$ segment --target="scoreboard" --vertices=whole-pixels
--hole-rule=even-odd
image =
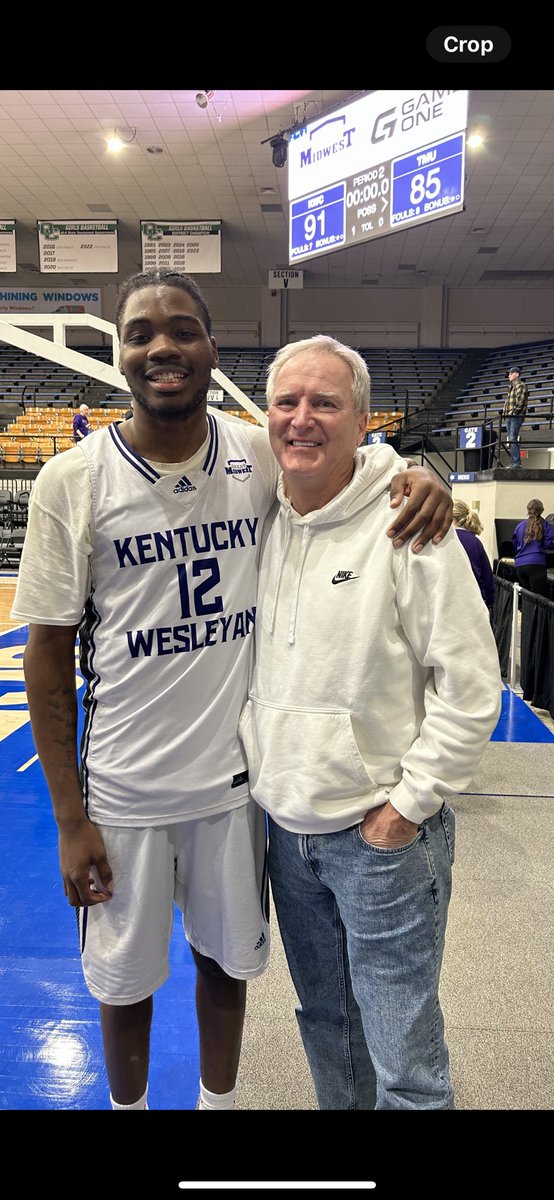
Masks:
[[[468,92],[447,89],[423,92],[375,92],[362,97],[291,132],[288,149],[289,259],[290,264],[428,221],[463,210]]]

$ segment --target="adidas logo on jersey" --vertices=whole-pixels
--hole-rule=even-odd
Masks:
[[[196,491],[197,489],[194,485],[180,481],[173,490],[173,494],[176,494]]]
[[[260,937],[255,945],[254,949],[256,950],[261,948],[266,942],[266,937],[263,931]]]
[[[238,478],[247,476],[252,473],[252,464],[248,463],[245,458],[240,460],[228,460],[225,468],[225,472],[230,475]]]

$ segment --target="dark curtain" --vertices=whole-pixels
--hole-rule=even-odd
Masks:
[[[521,650],[520,681],[523,693],[523,699],[529,701],[533,706],[549,711],[554,719],[554,602],[522,588],[521,593]]]
[[[506,678],[508,671],[511,639],[513,594],[513,585],[495,574],[495,597],[492,620],[492,627],[498,651],[502,678]]]

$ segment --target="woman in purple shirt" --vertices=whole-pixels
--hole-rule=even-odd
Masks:
[[[483,526],[475,510],[470,509],[462,500],[455,500],[453,507],[453,523],[460,541],[465,549],[485,603],[491,614],[494,603],[495,593],[494,577],[489,559],[484,548],[477,535],[482,532]]]
[[[549,586],[547,574],[547,551],[554,550],[554,527],[541,516],[545,505],[538,499],[531,499],[527,505],[528,518],[517,525],[512,536],[512,542],[514,549],[514,559],[518,581],[523,588],[549,599]]]

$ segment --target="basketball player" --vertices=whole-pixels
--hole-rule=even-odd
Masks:
[[[122,1110],[146,1109],[153,994],[168,977],[168,949],[176,900],[197,968],[196,999],[200,1047],[200,1110],[234,1109],[247,981],[266,969],[269,950],[264,814],[249,798],[246,762],[236,730],[246,693],[262,524],[276,493],[277,466],[264,429],[207,413],[206,395],[218,355],[207,304],[191,277],[163,271],[134,275],[120,286],[116,317],[121,350],[120,365],[133,396],[133,417],[98,431],[45,465],[34,485],[12,616],[31,624],[23,662],[33,734],[58,825],[61,873],[68,903],[77,909],[83,970],[89,991],[98,999],[112,1108]],[[395,545],[420,532],[415,546],[439,540],[451,523],[451,500],[434,474],[421,468],[411,470],[390,450],[392,506],[409,493],[409,502],[395,522]],[[86,687],[84,728],[78,757],[75,643],[78,634]]]

